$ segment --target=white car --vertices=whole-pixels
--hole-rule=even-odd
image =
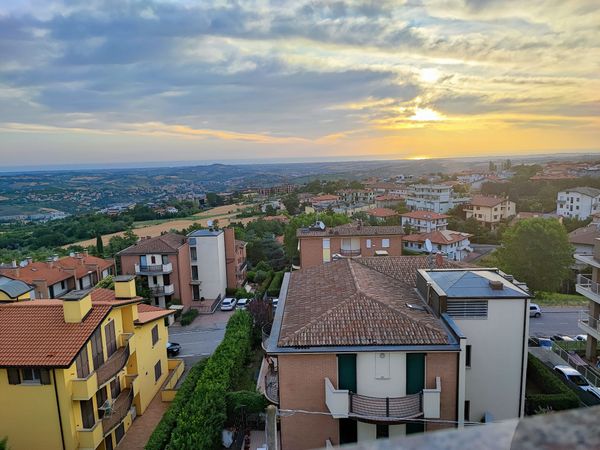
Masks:
[[[238,300],[237,303],[236,309],[241,310],[245,310],[250,302],[248,298],[242,298]]]
[[[583,334],[581,334],[574,337],[575,341],[586,342],[587,342],[587,335]]]
[[[236,306],[237,302],[235,298],[225,298],[222,302],[220,307],[221,311],[232,311]]]
[[[278,305],[278,298],[274,298],[276,299],[272,299],[272,304],[273,310],[276,310]]]
[[[531,303],[529,309],[529,316],[537,318],[541,316],[542,312],[540,306],[534,303]]]
[[[582,390],[590,393],[600,399],[600,389],[597,388],[589,384],[589,383],[577,370],[567,365],[558,365],[554,367],[554,371],[561,377],[575,384],[578,388]]]

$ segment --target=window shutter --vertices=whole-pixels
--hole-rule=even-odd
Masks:
[[[50,374],[48,369],[40,369],[40,378],[41,384],[46,385],[52,384],[50,382]]]
[[[8,372],[8,376],[9,384],[13,384],[13,385],[21,383],[19,371],[19,369],[15,368],[8,368],[7,371]]]

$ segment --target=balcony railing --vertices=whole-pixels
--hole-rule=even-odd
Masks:
[[[593,338],[600,339],[600,323],[599,319],[593,317],[588,314],[584,311],[580,311],[578,321],[579,328],[587,333],[592,334]]]
[[[347,257],[353,257],[360,256],[361,252],[361,250],[359,249],[355,250],[341,249],[340,252],[341,255]]]
[[[383,398],[377,397],[372,397],[358,394],[350,393],[349,412],[349,416],[376,418],[383,421],[388,420],[395,421],[401,419],[407,419],[419,417],[423,415],[423,410],[422,393],[414,394],[402,397],[387,397]]]
[[[136,274],[140,275],[151,274],[167,274],[172,272],[172,263],[165,263],[167,264],[148,265],[136,264],[135,267]]]
[[[124,389],[118,396],[110,409],[105,412],[105,416],[102,420],[103,430],[105,436],[124,420],[131,407],[133,399],[133,391],[130,389]]]
[[[600,296],[600,284],[592,281],[592,279],[587,276],[581,274],[577,276],[577,286],[587,292]]]
[[[157,296],[172,295],[174,292],[174,285],[172,284],[167,284],[169,285],[159,286],[152,286],[149,288],[152,295]]]
[[[97,382],[99,386],[103,385],[124,368],[131,353],[128,342],[125,346],[118,349],[102,365],[96,370],[97,376]]]

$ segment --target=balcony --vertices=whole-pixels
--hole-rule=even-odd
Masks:
[[[599,319],[594,318],[588,314],[584,311],[580,311],[579,315],[578,324],[579,328],[586,333],[590,335],[596,339],[600,340],[600,323]]]
[[[325,377],[325,390],[326,404],[333,418],[355,418],[359,420],[366,420],[372,422],[393,422],[398,423],[404,420],[420,417],[429,418],[439,418],[440,412],[441,381],[437,376],[435,389],[425,389],[418,393],[400,397],[373,397],[354,393],[347,390],[335,389],[330,380]]]
[[[172,267],[172,263],[165,263],[167,264],[147,265],[135,264],[135,269],[136,275],[150,275],[165,274],[169,274],[173,271]]]
[[[574,256],[575,260],[586,265],[589,265],[596,268],[600,268],[600,257],[598,260],[594,255],[586,254],[575,254]],[[586,276],[589,277],[589,275]]]
[[[102,428],[104,432],[104,436],[108,435],[111,431],[123,421],[129,412],[133,401],[133,391],[129,389],[124,389],[113,402],[111,408],[106,410],[104,418],[102,420]]]
[[[591,276],[579,275],[577,277],[576,291],[581,294],[597,303],[600,303],[600,284],[592,281]]]
[[[132,395],[135,397],[139,392],[139,384],[138,377],[137,373],[132,375],[128,374],[125,377],[125,388],[130,390],[134,393]]]
[[[127,345],[118,349],[96,370],[98,387],[106,383],[124,368],[130,355],[130,350],[128,342]]]
[[[202,281],[198,279],[192,279],[190,282],[190,284],[195,285],[201,285],[202,283]]]
[[[98,447],[104,438],[103,431],[102,421],[97,421],[92,428],[81,428],[77,429],[78,436],[79,440],[79,448],[87,448],[94,449]]]
[[[174,293],[174,285],[172,284],[167,284],[169,285],[159,286],[153,286],[149,287],[151,294],[156,297],[171,295]]]
[[[345,257],[356,257],[361,255],[361,250],[359,249],[354,250],[346,249],[341,249],[340,252],[341,255]]]
[[[82,401],[89,400],[97,392],[98,388],[97,376],[96,372],[93,372],[85,378],[79,379],[81,378],[74,379],[72,382],[72,400]]]

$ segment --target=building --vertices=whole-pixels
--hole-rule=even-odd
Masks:
[[[406,205],[412,210],[424,210],[439,213],[444,213],[458,205],[468,203],[470,199],[467,197],[460,197],[453,194],[453,187],[441,184],[419,184],[410,186],[410,192],[406,198]]]
[[[375,195],[375,191],[368,189],[343,189],[337,193],[340,198],[340,200],[348,204],[361,203],[368,203],[366,204],[374,203]]]
[[[31,294],[34,288],[20,280],[14,280],[4,277],[0,277],[0,304],[4,302],[11,302],[22,301],[31,299]]]
[[[4,406],[0,412],[0,436],[7,437],[11,450],[42,449],[96,449],[107,450],[115,448],[138,415],[142,415],[169,375],[177,378],[183,367],[183,361],[167,360],[166,348],[168,334],[163,319],[172,312],[140,303],[142,299],[136,296],[134,277],[115,277],[115,291],[104,289],[72,291],[59,300],[53,299],[18,302],[0,305],[0,368],[0,396]]]
[[[227,275],[227,289],[236,289],[242,287],[246,279],[247,267],[246,249],[247,243],[243,241],[235,239],[235,230],[232,228],[225,228],[224,233]]]
[[[600,340],[600,282],[600,239],[595,239],[593,254],[575,254],[575,259],[577,263],[584,267],[590,267],[590,272],[586,274],[581,274],[577,275],[576,291],[589,299],[589,306],[587,311],[581,311],[578,322],[579,328],[587,335],[585,359],[594,367],[598,360],[598,343]]]
[[[206,300],[213,301],[224,298],[226,293],[227,283],[227,272],[225,239],[223,230],[207,229],[209,230],[197,230],[187,235],[190,252],[191,266],[191,276],[192,298],[195,301],[202,301]]]
[[[495,229],[501,221],[511,219],[516,213],[516,204],[507,198],[491,196],[476,195],[472,197],[469,205],[464,209],[467,219],[472,218],[482,223],[488,228]]]
[[[434,231],[439,231],[446,230],[448,224],[447,220],[450,216],[443,214],[436,213],[428,211],[421,211],[417,210],[401,214],[401,224],[406,233],[407,229],[420,233],[428,233]]]
[[[137,243],[125,249],[118,253],[121,263],[121,273],[140,277],[143,285],[148,287],[152,296],[152,304],[165,308],[175,299],[179,300],[186,310],[192,306],[192,293],[190,263],[190,249],[185,236],[175,233],[168,233],[160,236],[143,238]]]
[[[402,226],[367,226],[355,224],[322,229],[316,226],[298,229],[297,234],[300,256],[300,264],[302,268],[306,268],[324,264],[338,258],[370,256],[400,256],[402,252]]]
[[[94,286],[101,280],[110,275],[115,274],[115,262],[111,259],[104,259],[84,253],[74,253],[70,256],[62,258],[54,256],[43,262],[34,262],[29,258],[19,263],[15,261],[9,265],[0,266],[0,280],[2,277],[21,281],[34,287],[31,297],[38,299],[56,298],[72,290],[87,289]]]
[[[376,208],[393,208],[403,203],[404,203],[404,198],[398,195],[386,194],[382,195],[379,195],[375,197]]]
[[[404,249],[420,253],[428,253],[425,243],[428,239],[432,244],[433,252],[440,252],[451,260],[458,261],[462,261],[471,251],[469,238],[473,235],[467,233],[449,230],[443,230],[441,231],[433,231],[429,233],[423,233],[407,235],[403,237]]]
[[[379,222],[382,222],[386,220],[395,218],[399,217],[399,213],[397,211],[387,208],[374,208],[367,211],[367,215],[372,218]]]
[[[316,208],[327,208],[338,203],[340,201],[340,197],[336,195],[326,194],[316,196],[312,197],[307,201],[310,205]]]
[[[600,212],[600,190],[595,188],[587,187],[575,187],[558,192],[557,197],[557,209],[556,213],[564,217],[576,218],[580,220],[586,219],[595,213]]]
[[[515,418],[523,415],[527,353],[529,295],[494,269],[461,269],[439,257],[436,270],[422,270],[430,265],[427,257],[349,258],[285,274],[271,333],[265,343],[269,364],[263,364],[264,393],[283,411],[280,421],[281,449],[303,450],[405,435],[475,422]],[[508,339],[499,349],[498,341]]]
[[[587,226],[579,228],[569,233],[568,237],[570,243],[574,246],[576,254],[592,255],[596,241],[600,236],[600,223],[594,222]]]

